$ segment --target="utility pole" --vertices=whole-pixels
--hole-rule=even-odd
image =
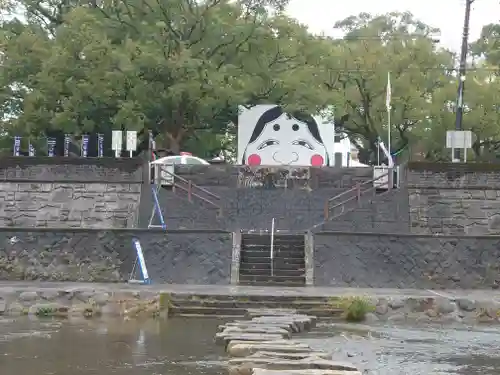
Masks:
[[[468,49],[469,26],[470,22],[471,5],[476,0],[466,0],[465,17],[464,21],[462,41],[460,58],[459,67],[459,78],[457,98],[456,117],[456,121],[455,128],[459,131],[463,130],[463,115],[464,97],[464,93],[466,74],[467,55]],[[454,157],[458,162],[460,159],[460,149],[456,148]]]

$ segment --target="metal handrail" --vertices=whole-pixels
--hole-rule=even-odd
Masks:
[[[221,198],[221,197],[198,185],[192,183],[192,181],[180,176],[173,172],[171,172],[165,169],[162,169],[164,172],[181,181],[188,184],[193,188],[197,189],[214,198],[218,200],[222,199]]]
[[[162,168],[164,165],[159,165],[160,169],[159,178],[161,178],[161,171],[166,173],[174,178],[173,189],[178,188],[183,191],[187,192],[189,201],[192,202],[192,197],[198,198],[206,203],[211,205],[218,209],[220,215],[222,212],[222,207],[216,203],[209,199],[192,191],[197,188],[199,191],[204,193],[216,200],[221,200],[221,197],[200,186],[196,185],[192,181],[182,177],[173,172],[171,172],[166,169]],[[180,181],[188,185],[187,187],[181,185],[176,182],[176,180]]]
[[[362,183],[357,183],[354,187],[335,196],[329,199],[325,202],[324,211],[324,220],[326,221],[332,219],[356,209],[356,207],[354,207],[346,211],[345,211],[343,206],[352,201],[358,201],[358,206],[361,204],[361,200],[362,196],[369,192],[375,192],[376,188],[377,187],[373,186],[375,182],[384,178],[388,177],[388,188],[387,192],[382,193],[381,195],[388,192],[393,188],[392,184],[393,168],[389,168],[388,172],[378,177]],[[342,207],[341,213],[331,218],[330,213],[331,209],[339,208],[337,207]],[[348,198],[339,202],[332,206],[331,203],[346,195],[355,193],[355,195]],[[366,185],[372,185],[368,188],[363,190],[362,187]]]

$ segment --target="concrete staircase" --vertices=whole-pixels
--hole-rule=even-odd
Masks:
[[[273,259],[271,259],[271,234],[267,233],[262,234],[254,233],[242,233],[240,260],[239,279],[239,285],[277,286],[305,286],[305,236],[302,234],[275,234],[273,245]]]

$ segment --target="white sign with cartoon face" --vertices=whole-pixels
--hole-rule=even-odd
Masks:
[[[329,165],[328,152],[322,140],[316,120],[311,115],[293,115],[283,112],[279,106],[271,105],[260,105],[247,109],[240,109],[241,113],[238,119],[238,161],[242,164],[252,166],[324,166]]]

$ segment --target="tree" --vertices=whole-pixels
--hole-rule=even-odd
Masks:
[[[71,3],[42,5],[26,0],[26,8],[34,21],[23,27],[22,34],[31,28],[36,28],[37,43],[44,46],[46,53],[36,50],[23,54],[8,53],[11,62],[5,71],[17,71],[16,66],[36,66],[27,76],[32,77],[30,82],[19,81],[11,74],[6,75],[3,84],[6,98],[10,89],[21,82],[26,91],[21,95],[23,110],[18,112],[12,126],[34,134],[44,134],[50,129],[77,134],[108,131],[112,128],[152,130],[159,135],[158,139],[175,152],[179,152],[184,142],[193,145],[200,136],[213,136],[212,141],[220,142],[220,135],[228,131],[227,126],[237,115],[237,104],[253,104],[263,101],[273,101],[281,104],[296,105],[314,110],[322,106],[323,97],[313,89],[309,75],[313,68],[307,65],[313,57],[314,40],[303,27],[279,13],[272,18],[265,7],[270,4],[281,8],[285,2],[244,1],[237,3],[226,0],[177,0],[164,3],[156,0],[130,0],[85,4]],[[12,50],[33,44],[31,40],[25,42],[17,36],[11,40]]]
[[[375,162],[377,157],[377,141],[380,136],[386,142],[387,128],[386,97],[388,74],[391,73],[391,128],[391,150],[405,149],[412,141],[413,133],[419,126],[424,126],[426,117],[431,116],[433,104],[432,97],[435,90],[445,85],[449,77],[446,68],[452,66],[452,56],[449,52],[437,49],[433,35],[439,31],[417,20],[409,13],[392,13],[376,17],[362,12],[359,16],[353,16],[337,23],[336,27],[346,34],[342,40],[332,40],[332,53],[336,58],[336,63],[332,63],[328,66],[326,83],[332,94],[333,102],[344,104],[338,110],[349,115],[349,120],[345,124],[344,128],[352,142],[358,146],[360,153],[360,160],[364,162]]]

